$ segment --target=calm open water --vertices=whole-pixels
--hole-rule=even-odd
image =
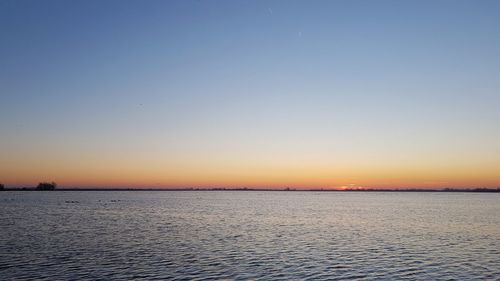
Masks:
[[[312,192],[203,191],[69,192],[7,192],[0,192],[0,280],[72,280],[167,279],[183,280],[236,279],[289,280],[348,279],[371,280],[379,279],[442,280],[500,280],[500,194],[464,193]]]

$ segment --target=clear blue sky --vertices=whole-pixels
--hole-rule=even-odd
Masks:
[[[500,1],[88,1],[0,1],[0,181],[13,185],[30,184],[39,180],[57,180],[68,186],[284,186],[444,186],[500,186]]]

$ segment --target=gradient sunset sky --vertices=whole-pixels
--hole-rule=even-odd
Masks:
[[[0,181],[7,186],[34,186],[40,181],[55,181],[65,187],[193,187],[327,188],[358,187],[389,188],[500,187],[500,1],[136,1],[50,1],[0,0]]]

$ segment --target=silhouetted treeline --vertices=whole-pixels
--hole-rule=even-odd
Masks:
[[[47,182],[40,182],[36,188],[36,190],[54,190],[57,186],[58,185],[54,182],[49,183]]]
[[[0,191],[3,190],[4,190],[4,185],[0,183]]]

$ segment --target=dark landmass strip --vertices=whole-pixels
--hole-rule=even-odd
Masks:
[[[453,188],[435,189],[413,188],[389,189],[377,189],[375,188],[371,189],[367,188],[347,189],[296,189],[292,188],[276,189],[254,188],[59,188],[55,189],[45,189],[43,190],[62,191],[283,191],[298,192],[302,191],[317,192],[479,192],[500,193],[500,188]],[[5,188],[4,186],[3,191],[33,191],[42,190],[38,187],[7,188]]]

